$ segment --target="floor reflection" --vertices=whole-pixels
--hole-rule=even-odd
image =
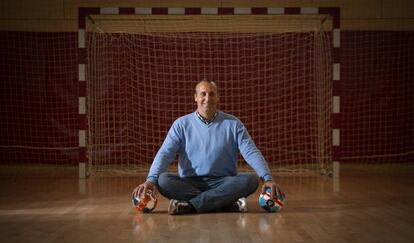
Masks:
[[[279,226],[284,224],[285,222],[285,220],[282,213],[267,213],[260,216],[258,222],[258,227],[261,233],[265,233],[270,234],[274,233],[274,230]]]
[[[185,239],[188,234],[196,236],[195,241],[208,239],[212,241],[215,239],[221,239],[222,235],[226,234],[230,231],[234,234],[245,234],[254,230],[261,234],[266,234],[266,237],[272,237],[276,229],[280,228],[286,221],[282,213],[250,212],[252,213],[214,213],[204,214],[182,215],[169,215],[166,217],[161,214],[136,214],[132,219],[132,228],[134,236],[140,240],[155,240],[173,234],[175,238],[181,238]]]
[[[156,223],[153,217],[151,217],[151,215],[138,214],[138,213],[133,217],[132,224],[133,234],[137,236],[144,237],[145,239],[148,235],[146,234],[152,234],[152,231],[153,233],[155,227],[157,227]]]

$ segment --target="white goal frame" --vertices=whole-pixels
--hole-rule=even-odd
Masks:
[[[341,94],[340,83],[340,48],[341,44],[340,37],[340,7],[285,7],[269,8],[265,7],[245,8],[197,8],[193,7],[189,8],[169,8],[165,7],[159,8],[143,8],[123,7],[119,8],[113,7],[81,7],[78,11],[78,63],[79,107],[78,111],[79,119],[78,145],[79,149],[78,159],[79,169],[79,178],[87,178],[87,150],[86,146],[87,136],[86,91],[87,91],[86,78],[87,53],[86,46],[86,18],[90,15],[296,15],[319,14],[330,15],[333,21],[332,30],[333,36],[332,41],[333,52],[332,54],[333,66],[332,95],[333,107],[331,115],[332,127],[332,145],[333,177],[337,177],[339,172],[340,148],[340,98]]]

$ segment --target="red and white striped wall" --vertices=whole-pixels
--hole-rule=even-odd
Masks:
[[[341,91],[340,84],[340,24],[340,7],[285,7],[269,8],[265,7],[245,8],[166,8],[162,7],[152,8],[137,8],[129,7],[115,8],[111,7],[107,8],[81,7],[78,11],[78,30],[79,84],[79,178],[86,178],[87,151],[86,147],[87,131],[86,102],[86,56],[87,58],[85,31],[86,22],[85,18],[89,15],[97,15],[101,14],[116,15],[290,15],[313,14],[324,14],[331,15],[333,19],[333,79],[333,105],[332,116],[333,172],[333,176],[337,178],[339,171],[340,145],[340,95]]]

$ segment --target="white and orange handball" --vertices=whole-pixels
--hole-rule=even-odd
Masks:
[[[136,197],[134,194],[132,197],[132,203],[137,213],[149,213],[154,210],[157,204],[157,199],[152,190],[147,190],[147,192],[143,192],[139,197]]]

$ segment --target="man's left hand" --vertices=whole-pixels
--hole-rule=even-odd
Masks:
[[[280,186],[275,182],[271,180],[264,182],[263,186],[262,187],[261,193],[265,193],[265,192],[267,188],[271,188],[271,197],[273,198],[280,197],[280,194],[283,193]]]

